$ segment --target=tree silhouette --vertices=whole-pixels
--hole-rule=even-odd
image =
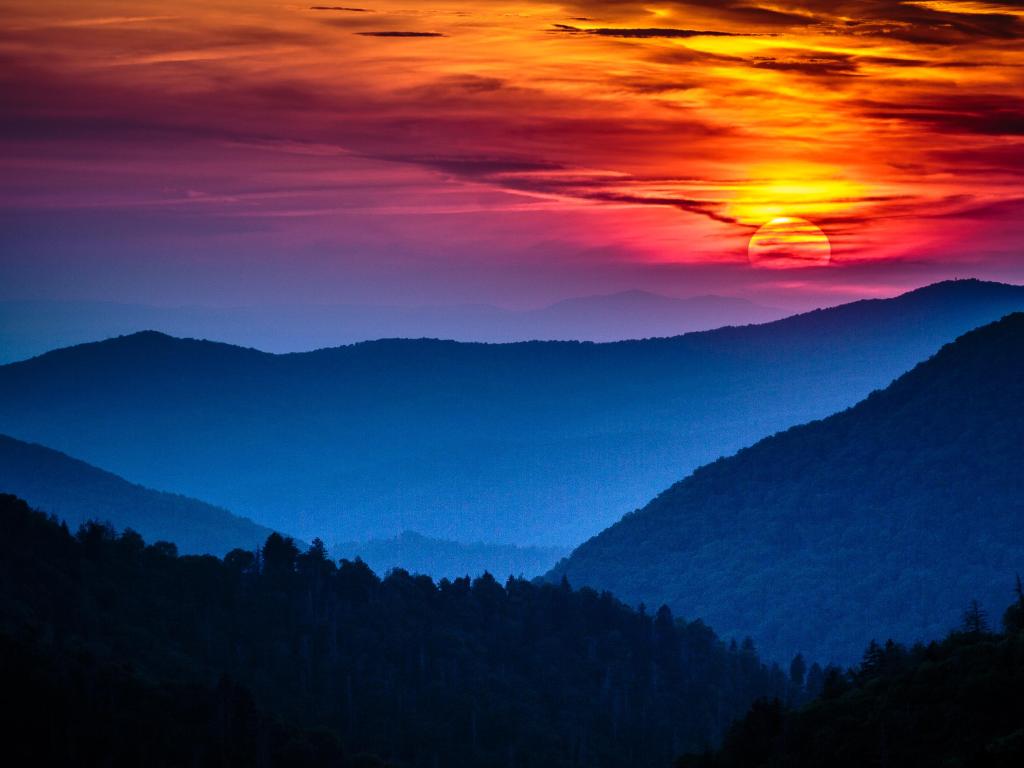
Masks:
[[[987,615],[980,605],[977,600],[972,600],[964,614],[963,619],[963,628],[966,633],[973,635],[980,635],[989,632]]]
[[[274,533],[257,553],[234,549],[223,558],[178,556],[167,545],[148,546],[133,532],[119,536],[106,525],[88,524],[75,536],[11,497],[0,496],[0,643],[16,629],[28,644],[24,675],[5,679],[5,696],[33,698],[32,679],[54,675],[54,683],[34,699],[42,711],[89,712],[87,717],[53,717],[53,728],[37,739],[44,752],[13,764],[196,765],[351,766],[357,761],[337,755],[378,754],[407,768],[453,765],[480,768],[533,765],[556,768],[668,765],[679,751],[716,742],[757,697],[785,697],[787,676],[760,661],[751,643],[727,646],[704,623],[679,620],[664,606],[653,617],[628,607],[607,593],[509,578],[503,586],[491,574],[438,582],[397,569],[380,579],[362,560],[332,562],[318,540],[301,554],[292,540]],[[88,723],[102,747],[78,760],[49,753],[83,735],[76,723]],[[118,757],[132,750],[142,750],[134,760]]]

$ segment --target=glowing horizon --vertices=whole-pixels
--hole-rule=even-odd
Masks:
[[[957,274],[1024,280],[1020,248],[1024,223],[1024,5],[1018,2],[852,0],[773,3],[700,0],[458,3],[440,0],[424,10],[397,0],[343,6],[231,0],[157,2],[5,0],[1,38],[4,154],[0,206],[13,231],[5,244],[2,266],[10,295],[76,295],[89,280],[123,281],[121,295],[207,287],[202,296],[349,296],[537,299],[536,282],[549,285],[547,297],[663,284],[669,274],[675,294],[713,289],[745,293],[789,291],[776,276],[750,270],[747,245],[760,226],[781,217],[807,220],[827,235],[832,269],[803,277],[817,294],[880,292]]]

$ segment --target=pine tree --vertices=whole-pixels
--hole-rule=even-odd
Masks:
[[[988,633],[989,629],[987,619],[987,615],[980,605],[977,600],[972,600],[964,614],[963,621],[963,628],[966,633],[973,635],[979,635]]]

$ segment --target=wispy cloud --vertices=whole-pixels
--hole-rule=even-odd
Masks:
[[[748,0],[577,0],[560,8],[527,0],[513,12],[443,0],[426,7],[390,0],[368,6],[272,6],[240,11],[236,2],[210,0],[187,18],[172,17],[154,0],[140,0],[129,17],[83,8],[59,16],[26,0],[17,0],[0,34],[0,139],[4,144],[0,198],[9,206],[93,211],[129,200],[133,210],[188,207],[191,217],[274,219],[288,243],[317,244],[330,253],[421,253],[429,237],[465,238],[467,253],[504,252],[521,238],[555,261],[585,251],[643,263],[667,261],[742,265],[749,231],[775,215],[798,215],[816,222],[835,240],[835,261],[919,259],[925,251],[965,252],[977,241],[1002,260],[1021,236],[1009,213],[1019,211],[1024,164],[1024,38],[1020,3],[795,0],[762,5]],[[363,217],[389,218],[386,226],[333,227],[328,216],[359,209]],[[443,212],[475,222],[444,230]]]
[[[564,24],[554,24],[553,29],[559,32],[574,34],[594,35],[604,37],[643,39],[641,38],[684,39],[698,37],[733,37],[746,36],[742,33],[738,33],[708,30],[651,27],[645,28],[607,28],[603,27],[587,28],[581,28]]]
[[[384,31],[368,31],[356,32],[355,34],[368,37],[391,38],[434,38],[445,37],[446,35],[442,33],[432,32],[412,31],[390,30]]]

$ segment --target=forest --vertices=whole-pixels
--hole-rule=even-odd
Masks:
[[[331,562],[319,540],[302,553],[291,539],[273,533],[257,551],[234,550],[222,558],[178,555],[172,542],[147,543],[135,532],[89,522],[76,531],[9,495],[0,496],[0,642],[3,646],[4,696],[18,711],[6,740],[26,762],[121,765],[372,765],[375,759],[398,766],[667,766],[678,753],[712,749],[730,724],[756,700],[807,696],[780,668],[761,662],[751,642],[726,643],[701,622],[674,618],[667,608],[633,610],[606,593],[510,578],[504,585],[488,575],[437,582],[396,569],[381,578],[360,561]]]
[[[941,641],[907,647],[892,642],[870,643],[860,664],[844,672],[836,668],[827,670],[821,695],[807,706],[788,710],[779,699],[757,701],[745,718],[729,729],[720,752],[682,756],[675,768],[861,768],[865,766],[988,768],[1019,768],[1024,762],[1024,596],[1018,577],[1016,598],[1003,615],[1001,628],[995,630],[984,610],[974,601],[966,607],[962,626]]]

